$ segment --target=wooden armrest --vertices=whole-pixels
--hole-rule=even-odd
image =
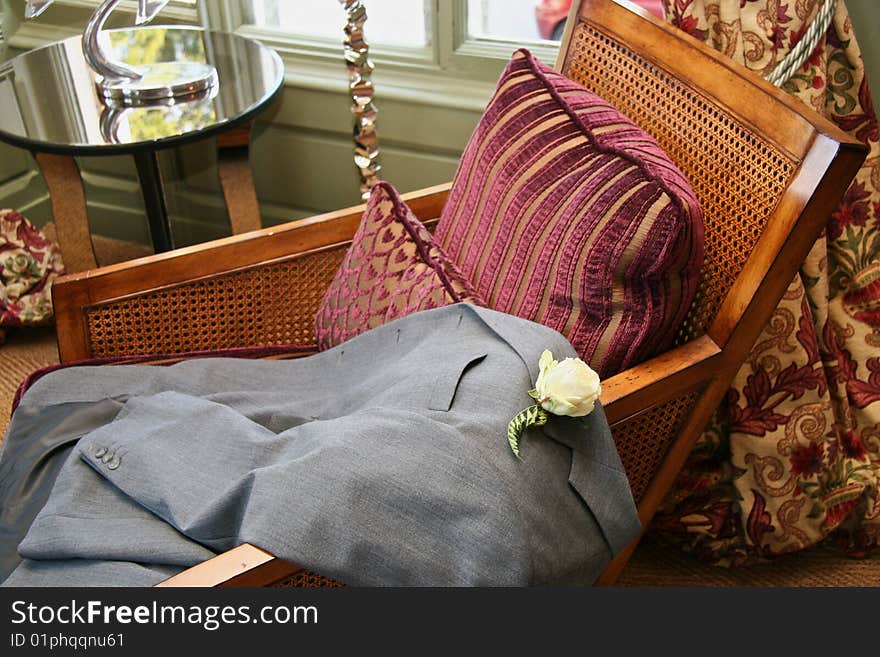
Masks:
[[[246,543],[194,566],[156,585],[158,587],[242,587],[267,586],[304,569],[296,565],[275,557],[269,553],[253,545]]]
[[[277,226],[111,266],[59,278],[53,288],[61,362],[91,358],[126,355],[178,353],[197,350],[287,344],[312,344],[314,314],[359,224],[365,206],[361,205]],[[446,184],[402,195],[415,214],[428,223],[439,216],[451,185]]]
[[[609,378],[602,382],[602,394],[600,398],[609,423],[613,426],[647,409],[687,394],[711,378],[720,367],[721,349],[709,336],[703,336],[659,355]]]

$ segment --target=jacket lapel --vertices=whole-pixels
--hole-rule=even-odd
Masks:
[[[516,352],[527,368],[533,386],[535,385],[539,371],[538,363],[542,352],[546,349],[550,349],[556,359],[578,356],[565,338],[547,327],[534,323],[525,322],[510,315],[478,306],[462,304]]]
[[[593,513],[613,554],[617,554],[637,535],[641,528],[637,515],[633,512],[634,506],[630,486],[614,444],[601,404],[597,403],[596,408],[587,418],[586,428],[581,418],[554,417],[542,428],[545,435],[571,448],[572,460],[569,482]],[[550,349],[556,359],[578,356],[571,345],[560,335],[541,325],[523,322],[503,313],[472,305],[465,306],[517,353],[530,373],[532,385],[536,383],[539,371],[538,362],[543,349]]]
[[[629,483],[610,434],[610,430],[601,405],[597,404],[595,409],[588,417],[585,427],[580,418],[554,417],[543,427],[545,435],[572,448],[572,460],[569,482],[594,515],[613,554],[617,555],[642,529],[637,515],[633,512],[635,508]]]

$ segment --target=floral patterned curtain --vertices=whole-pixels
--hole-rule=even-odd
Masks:
[[[843,0],[838,1],[832,25],[811,56],[782,88],[870,147],[868,158],[795,278],[732,385],[726,401],[696,447],[652,528],[656,533],[711,561],[728,566],[799,550],[827,539],[851,554],[861,555],[879,547],[880,533],[880,231],[880,136],[859,47]],[[801,38],[824,0],[664,0],[668,21],[765,77]]]

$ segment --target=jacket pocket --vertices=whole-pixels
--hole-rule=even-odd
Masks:
[[[442,368],[433,374],[436,378],[428,402],[428,409],[438,411],[450,411],[460,380],[471,367],[475,366],[486,357],[486,352],[464,352],[452,355]]]

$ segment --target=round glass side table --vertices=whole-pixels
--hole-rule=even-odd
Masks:
[[[48,186],[58,237],[70,273],[97,267],[90,239],[84,188],[75,156],[132,155],[135,161],[154,249],[157,253],[175,248],[157,157],[159,151],[210,137],[217,137],[219,177],[234,234],[260,228],[260,216],[249,159],[250,125],[255,116],[267,107],[283,88],[284,67],[277,53],[255,41],[233,34],[209,31],[194,27],[146,27],[105,32],[115,60],[134,65],[165,61],[188,61],[214,64],[220,82],[204,94],[174,99],[173,104],[140,106],[108,105],[100,98],[95,85],[95,76],[83,58],[79,37],[72,37],[22,54],[0,66],[0,140],[32,152]]]

